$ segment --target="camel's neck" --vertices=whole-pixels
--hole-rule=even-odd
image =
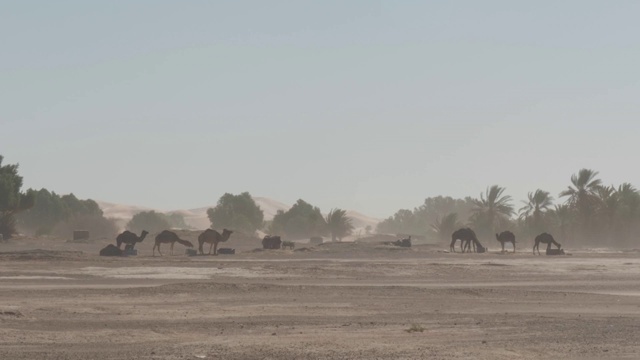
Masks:
[[[146,236],[148,234],[146,233],[142,233],[140,237],[139,235],[138,242],[142,242]]]

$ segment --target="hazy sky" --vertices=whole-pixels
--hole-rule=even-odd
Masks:
[[[598,170],[606,185],[628,181],[640,187],[640,167],[636,161],[640,146],[640,1],[301,1],[0,1],[0,152],[8,163],[19,163],[26,187],[47,189],[93,199],[155,207],[165,210],[213,205],[224,192],[244,192],[292,203],[300,197],[326,211],[335,206],[385,218],[400,208],[413,208],[432,195],[475,196],[492,184],[504,185],[520,206],[527,193],[541,187],[555,196],[569,184],[570,176],[584,166]]]

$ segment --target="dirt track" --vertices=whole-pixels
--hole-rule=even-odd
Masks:
[[[234,256],[177,256],[149,257],[151,244],[144,244],[138,257],[105,259],[94,255],[102,244],[82,245],[59,243],[2,244],[0,258],[0,359],[472,359],[640,359],[640,253],[607,252],[574,252],[572,257],[533,257],[527,249],[514,255],[486,254],[447,254],[429,246],[403,250],[372,244],[329,244],[306,251],[243,252]],[[36,246],[50,251],[8,252]]]

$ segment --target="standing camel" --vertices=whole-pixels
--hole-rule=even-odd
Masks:
[[[120,249],[121,244],[130,245],[133,250],[134,245],[139,242],[142,242],[148,233],[146,230],[143,230],[140,236],[138,236],[134,233],[127,230],[117,236],[116,240],[118,249]]]
[[[462,228],[452,233],[452,239],[450,245],[450,250],[455,253],[455,244],[457,240],[461,240],[461,252],[465,252],[466,248],[470,250],[472,243],[475,250],[477,245],[479,249],[485,249],[479,242],[475,233],[472,229],[468,228]],[[484,252],[483,250],[479,252]]]
[[[223,229],[223,233],[221,234],[215,230],[211,229],[207,229],[202,233],[198,236],[199,248],[199,253],[203,256],[203,243],[210,243],[211,245],[208,253],[210,256],[213,247],[214,256],[218,254],[217,249],[218,243],[222,242],[226,242],[229,238],[233,231]]]
[[[555,240],[552,235],[549,234],[545,232],[535,237],[535,243],[533,249],[533,254],[535,255],[536,250],[538,251],[538,255],[540,255],[539,250],[539,245],[540,243],[547,244],[547,250],[549,250],[551,246],[551,244],[554,244],[558,249],[559,251],[561,248],[561,244],[555,241]]]
[[[505,251],[505,243],[509,242],[513,244],[513,251],[515,254],[516,248],[516,244],[515,235],[510,231],[504,231],[499,234],[496,234],[496,237],[497,241],[501,243],[502,249],[502,253],[506,252]]]
[[[160,256],[163,256],[160,250],[160,244],[165,243],[171,243],[170,250],[170,254],[173,255],[173,249],[175,242],[177,242],[187,247],[193,247],[192,243],[188,241],[180,239],[176,233],[168,230],[165,230],[156,236],[155,240],[155,244],[153,248],[153,256],[155,256],[155,250],[157,247]]]

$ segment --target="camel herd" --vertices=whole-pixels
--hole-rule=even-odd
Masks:
[[[201,233],[198,238],[199,246],[199,254],[204,255],[203,248],[204,243],[208,243],[211,244],[208,254],[210,256],[213,247],[214,256],[218,254],[217,247],[220,242],[226,242],[234,231],[223,229],[223,233],[221,234],[217,231],[212,229],[208,229]],[[176,233],[168,230],[164,230],[155,237],[155,243],[153,249],[153,256],[155,256],[156,247],[161,257],[163,255],[160,250],[160,244],[170,244],[170,254],[173,254],[174,244],[177,242],[189,248],[195,246],[189,241],[181,239]],[[125,250],[132,249],[134,248],[136,243],[142,242],[148,233],[148,231],[143,230],[140,236],[130,231],[125,231],[117,236],[116,240],[117,248],[120,249],[121,245],[125,243]]]
[[[472,229],[467,227],[454,231],[451,236],[450,251],[455,252],[455,245],[459,240],[461,253],[470,252],[484,253],[488,249],[480,243],[475,233]],[[218,244],[222,242],[226,242],[230,237],[233,231],[224,228],[222,233],[212,229],[207,229],[198,236],[198,252],[202,255],[204,255],[203,247],[205,243],[211,244],[207,255],[218,255]],[[153,256],[155,256],[155,249],[162,256],[160,249],[161,244],[170,244],[170,254],[173,254],[173,249],[176,242],[192,249],[194,245],[189,241],[181,239],[174,231],[164,230],[155,237],[155,243],[153,249]],[[121,245],[125,243],[125,250],[133,250],[136,244],[143,241],[149,232],[144,229],[139,236],[134,233],[129,231],[125,231],[117,236],[116,241],[117,247],[116,251],[120,251]],[[547,244],[547,254],[564,254],[560,244],[549,234],[545,232],[535,237],[533,253],[540,255],[539,248],[540,243]],[[282,241],[280,236],[272,236],[266,235],[262,241],[264,249],[278,249],[288,247],[293,250],[296,243],[289,241]],[[505,243],[512,243],[514,254],[516,250],[516,236],[510,231],[504,231],[496,235],[496,240],[501,244],[502,252],[505,252]],[[551,249],[551,245],[555,245],[558,249]],[[407,239],[410,245],[410,238]]]
[[[486,252],[486,248],[480,244],[474,231],[470,228],[462,228],[452,233],[450,247],[450,252],[455,252],[455,245],[458,240],[460,240],[460,248],[462,253],[467,252],[471,252],[471,246],[474,252],[482,253]],[[535,237],[533,251],[534,256],[538,251],[538,255],[540,255],[539,248],[539,243],[547,244],[547,254],[564,254],[564,252],[561,248],[561,244],[556,241],[555,240],[552,235],[545,232]],[[496,240],[501,243],[502,248],[502,252],[505,252],[505,243],[512,243],[514,254],[516,250],[516,239],[514,234],[510,231],[504,231],[496,235]],[[556,245],[557,249],[551,249],[551,244]]]

